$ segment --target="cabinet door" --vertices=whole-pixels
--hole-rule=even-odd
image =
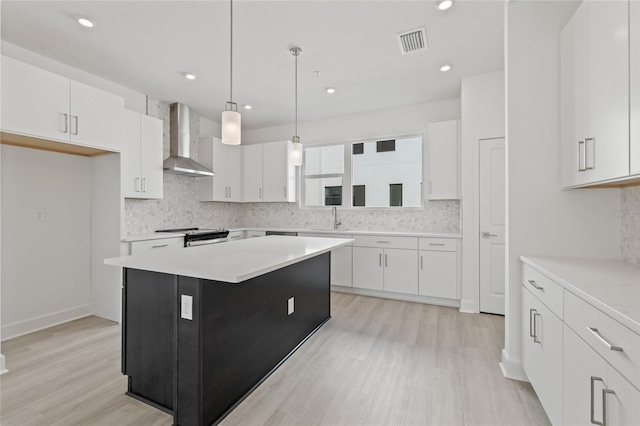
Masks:
[[[353,287],[375,290],[383,290],[383,280],[384,276],[383,269],[383,249],[360,247],[353,247]]]
[[[418,253],[416,250],[384,249],[384,290],[392,292],[410,294],[418,294]]]
[[[607,373],[607,363],[565,324],[564,329],[563,345],[564,349],[563,354],[564,359],[563,376],[563,425],[591,425],[591,410],[593,406],[595,419],[602,421],[601,391],[606,387]],[[593,401],[591,395],[591,376],[601,378],[603,380],[594,380],[594,390]]]
[[[227,152],[227,177],[228,197],[228,201],[233,201],[238,202],[243,200],[242,193],[242,150],[240,146],[228,146],[226,150]]]
[[[587,62],[586,27],[587,23],[586,2],[583,1],[561,33],[561,183],[564,188],[584,184],[587,180],[587,173],[584,166],[583,161],[587,114],[587,74],[586,70]]]
[[[345,286],[350,287],[353,285],[352,274],[352,265],[353,259],[351,246],[342,246],[344,247],[339,247],[331,251],[331,268],[330,281],[331,285]]]
[[[112,94],[72,80],[70,86],[70,122],[69,126],[71,143],[82,145],[86,145],[112,151],[120,151],[123,132],[124,99]]]
[[[454,299],[458,298],[457,293],[457,252],[427,251],[419,251],[420,260],[419,273],[419,294],[427,296]]]
[[[607,405],[607,425],[616,425],[635,426],[640,425],[640,392],[634,387],[610,365],[608,365],[608,389],[614,391],[614,394],[607,393],[605,402]],[[601,393],[598,400],[602,401]]]
[[[558,384],[563,372],[562,364],[563,356],[563,322],[543,304],[526,288],[522,286],[522,331],[523,343],[522,350],[523,354],[522,365],[552,424],[562,424],[563,409],[562,402],[562,387]]]
[[[226,147],[219,138],[211,137],[206,138],[201,138],[199,146],[199,162],[203,165],[211,170],[216,174],[212,177],[203,177],[198,179],[199,197],[199,201],[228,201],[228,188],[226,182],[226,172],[227,168],[226,155]]]
[[[629,3],[625,1],[586,1],[587,11],[587,105],[587,124],[588,128],[585,145],[587,155],[588,179],[592,182],[629,175],[629,46],[628,33]]]
[[[123,196],[126,198],[140,198],[141,184],[141,158],[140,135],[140,114],[126,109],[123,114],[123,136],[121,154],[121,161],[122,175],[121,179]]]
[[[255,145],[250,145],[242,146],[242,170],[243,200],[247,202],[257,202],[262,201],[262,190],[263,170],[262,163],[263,149],[262,145],[257,144]]]
[[[453,199],[459,198],[458,191],[458,120],[447,121],[428,124],[427,131],[427,170],[429,178],[426,188],[427,198],[432,200]]]
[[[282,141],[263,144],[263,201],[270,202],[294,202],[296,198],[291,196],[295,193],[295,173],[293,168],[289,159],[289,141]]]
[[[630,117],[631,121],[630,132],[630,140],[631,144],[630,149],[631,160],[630,165],[631,167],[630,174],[640,174],[640,2],[631,0],[630,5],[630,91]]]
[[[69,79],[7,57],[2,56],[2,65],[1,81],[2,91],[1,97],[2,109],[2,130],[15,133],[62,141],[69,141],[69,124],[68,120],[70,95],[69,91],[70,83]]]
[[[144,115],[140,115],[140,162],[141,188],[142,197],[148,199],[163,199],[163,121],[155,118]]]

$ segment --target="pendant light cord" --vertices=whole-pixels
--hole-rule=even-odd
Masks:
[[[295,136],[298,136],[298,54],[296,54],[295,57]]]
[[[230,0],[230,102],[233,102],[233,0]]]

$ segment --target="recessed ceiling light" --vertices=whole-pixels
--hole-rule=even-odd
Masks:
[[[336,89],[332,87],[328,87],[327,89],[326,87],[326,93],[330,94],[334,94],[336,91]]]
[[[252,106],[250,105],[244,105],[244,109],[249,110],[253,109],[252,108]]]
[[[85,27],[90,28],[96,27],[95,26],[95,22],[92,21],[92,20],[82,17],[81,17],[77,19],[78,23]]]
[[[185,78],[187,78],[189,80],[194,80],[198,77],[196,75],[192,73],[187,72],[185,73],[184,74]]]
[[[445,64],[440,67],[440,71],[445,72],[449,71],[451,69],[451,65],[449,64]]]
[[[445,10],[449,9],[452,5],[453,4],[453,0],[439,0],[436,2],[436,6],[438,10]]]

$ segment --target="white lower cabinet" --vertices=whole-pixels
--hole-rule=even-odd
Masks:
[[[228,235],[228,241],[232,241],[244,239],[245,237],[245,231],[239,230],[241,231],[230,231]]]
[[[137,241],[130,242],[130,255],[135,255],[160,251],[160,250],[177,249],[184,248],[184,237],[175,237],[171,238],[167,238],[147,240]]]
[[[416,250],[393,249],[383,249],[368,247],[353,247],[353,286],[359,288],[409,294],[418,294],[418,258]]]
[[[522,286],[522,365],[552,424],[561,424],[563,411],[562,394],[562,386],[559,386],[559,379],[562,375],[562,352],[563,326],[562,321],[526,288]]]
[[[419,250],[419,294],[425,296],[453,299],[457,299],[457,251],[452,251]]]
[[[640,425],[640,392],[636,389],[617,371],[565,324],[564,339],[564,356],[563,389],[564,411],[563,424],[568,425],[585,425],[590,424],[613,425]]]
[[[249,230],[247,231],[246,232],[246,237],[249,238],[263,237],[266,236],[266,231],[259,231],[253,230]]]

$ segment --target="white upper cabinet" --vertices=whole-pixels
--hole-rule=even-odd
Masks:
[[[262,159],[263,153],[263,146],[260,144],[242,146],[242,176],[243,196],[244,202],[258,202],[262,201],[263,167]]]
[[[633,175],[640,174],[640,2],[631,0],[630,5],[630,94],[630,138],[631,142],[630,151],[631,158],[630,165],[631,168],[630,173]]]
[[[124,100],[117,96],[7,57],[2,57],[2,130],[12,133],[114,151],[120,151],[122,135]]]
[[[459,199],[458,182],[458,177],[459,173],[458,164],[459,140],[459,120],[446,121],[427,124],[427,156],[426,160],[428,177],[426,184],[425,191],[426,198],[432,200],[440,200]]]
[[[163,195],[163,124],[161,120],[124,109],[123,142],[121,153],[122,163],[122,178],[123,194],[125,198],[162,199]]]
[[[242,201],[242,184],[241,180],[242,172],[242,160],[241,147],[222,144],[220,138],[210,137],[200,139],[199,152],[199,162],[213,171],[216,176],[199,178],[199,201],[218,201],[235,202]]]
[[[295,174],[295,168],[291,163],[290,159],[291,141],[280,141],[262,144],[262,159],[263,202],[296,202]]]
[[[561,39],[562,162],[562,185],[566,187],[577,186],[629,176],[630,147],[629,122],[630,118],[629,101],[630,82],[629,69],[629,3],[621,1],[583,1],[563,31]]]

